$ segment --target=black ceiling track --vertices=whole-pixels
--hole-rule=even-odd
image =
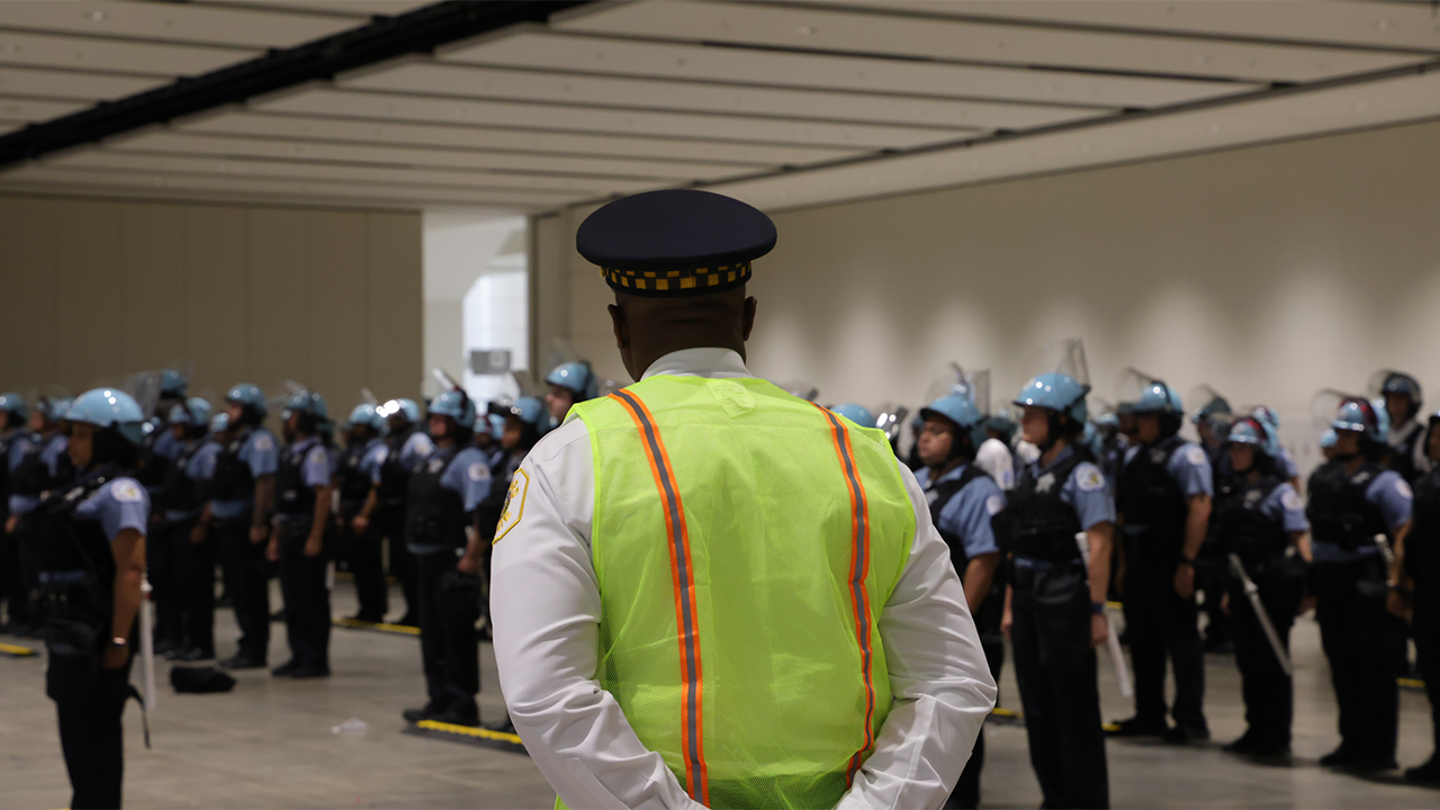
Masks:
[[[449,0],[392,17],[377,17],[367,25],[287,49],[274,49],[265,56],[195,77],[183,77],[169,85],[84,110],[52,121],[31,125],[0,138],[0,168],[58,151],[291,87],[408,54],[429,52],[439,46],[525,22],[546,22],[551,14],[591,2],[587,0]]]

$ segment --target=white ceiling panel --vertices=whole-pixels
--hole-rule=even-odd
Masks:
[[[90,37],[111,37],[199,44],[230,45],[254,48],[290,47],[355,27],[356,21],[349,18],[250,8],[205,7],[188,3],[158,2],[116,2],[112,0],[13,0],[0,3],[0,28],[72,34]]]
[[[94,149],[64,155],[52,160],[41,161],[43,165],[70,168],[90,168],[188,174],[211,174],[231,176],[331,180],[414,186],[460,187],[495,190],[547,190],[563,192],[573,197],[633,192],[663,186],[664,182],[606,177],[534,175],[458,169],[454,167],[418,169],[330,163],[157,155]]]
[[[393,16],[415,10],[421,7],[434,4],[438,0],[201,0],[207,5],[276,9],[294,9],[357,17],[377,15]]]
[[[541,191],[494,191],[331,182],[322,183],[304,179],[293,181],[278,179],[174,174],[86,169],[75,170],[48,166],[29,166],[0,175],[0,188],[35,183],[51,186],[64,185],[121,189],[132,187],[181,191],[242,192],[271,195],[343,198],[348,197],[423,203],[441,202],[460,203],[503,204],[532,207],[549,207],[575,200],[575,196]]]
[[[1110,123],[1098,127],[980,144],[961,150],[947,150],[713,187],[763,208],[783,208],[918,191],[1034,174],[1226,148],[1248,144],[1396,123],[1436,116],[1440,98],[1440,73],[1431,73],[1318,92],[1290,94],[1238,105]]]
[[[565,29],[614,35],[664,38],[695,42],[708,41],[815,50],[923,57],[971,62],[1080,67],[1094,69],[1303,82],[1424,62],[1424,57],[1338,49],[1235,43],[1172,37],[1059,30],[1027,26],[911,18],[873,13],[765,6],[751,3],[680,2],[646,2],[587,9],[552,24]]]
[[[582,76],[455,65],[418,61],[341,78],[336,83],[344,88],[460,97],[544,101],[634,108],[711,112],[880,123],[901,123],[936,126],[1019,129],[1093,117],[1111,112],[1103,109],[933,99],[830,91],[764,88],[665,80]]]
[[[531,30],[511,36],[456,45],[436,52],[439,59],[455,62],[616,75],[683,78],[696,80],[924,96],[1015,100],[1054,104],[1081,104],[1111,107],[1150,107],[1212,98],[1258,89],[1257,84],[1084,74],[1075,72],[958,65],[817,54],[800,54],[738,48],[683,45],[560,34]]]
[[[111,147],[117,151],[281,159],[381,165],[397,167],[446,167],[670,180],[714,179],[752,173],[753,169],[726,164],[690,163],[617,158],[595,158],[353,144],[290,141],[178,133],[161,130],[114,142]]]
[[[896,0],[826,0],[832,2],[869,6],[888,12],[907,10],[934,15],[953,15],[1139,29],[1177,33],[1428,50],[1440,52],[1440,26],[1431,3],[1342,2],[1338,0],[1171,0],[1167,2],[1138,2],[1134,0]]]
[[[71,101],[45,100],[0,96],[0,119],[19,120],[30,122],[46,121],[83,110],[90,105]]]
[[[727,140],[883,148],[903,148],[955,139],[966,134],[966,130],[895,125],[885,126],[850,123],[830,123],[720,114],[662,113],[563,105],[442,99],[314,88],[252,103],[255,110],[381,119],[440,122],[541,129],[653,135]]]
[[[680,140],[634,136],[615,136],[482,128],[465,126],[392,123],[229,110],[175,123],[180,131],[266,137],[382,144],[451,147],[456,148],[602,156],[639,157],[649,159],[732,163],[751,167],[819,162],[860,154],[853,148],[732,143],[686,139]]]
[[[159,87],[170,82],[167,78],[133,77],[104,73],[95,73],[0,66],[0,93],[91,101],[100,100],[112,100]]]
[[[0,64],[53,67],[95,71],[112,71],[160,76],[196,75],[261,56],[259,51],[230,48],[124,41],[5,31],[0,31]]]

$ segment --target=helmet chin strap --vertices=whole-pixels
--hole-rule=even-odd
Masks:
[[[1343,454],[1338,453],[1334,455],[1334,459],[1341,462],[1348,462],[1360,457],[1361,453],[1357,451]]]
[[[1042,444],[1037,445],[1042,454],[1047,453],[1052,449],[1060,437],[1061,431],[1061,425],[1060,421],[1062,414],[1057,411],[1051,411],[1047,419],[1047,434],[1046,441]]]

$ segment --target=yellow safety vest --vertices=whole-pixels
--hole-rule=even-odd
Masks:
[[[571,413],[589,427],[597,485],[591,549],[602,602],[598,679],[616,699],[642,743],[661,754],[693,799],[713,808],[833,807],[871,751],[892,700],[878,619],[907,562],[915,528],[913,509],[888,442],[880,431],[865,429],[761,380],[655,376],[609,397],[577,405]]]

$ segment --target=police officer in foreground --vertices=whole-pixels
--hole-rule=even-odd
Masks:
[[[1440,426],[1440,411],[1429,416],[1427,429],[1423,442],[1431,468],[1415,483],[1412,527],[1406,537],[1404,557],[1405,576],[1400,590],[1413,592],[1413,610],[1412,627],[1416,648],[1419,673],[1424,682],[1430,704],[1434,744],[1430,758],[1423,764],[1407,769],[1404,775],[1407,780],[1422,783],[1440,783],[1440,462]]]
[[[637,383],[614,395],[580,404],[531,451],[512,481],[494,545],[495,650],[510,715],[534,760],[567,806],[684,807],[835,806],[938,807],[951,792],[996,693],[947,548],[931,524],[926,497],[878,430],[865,430],[750,374],[743,359],[757,304],[744,293],[753,260],[772,249],[777,235],[768,217],[743,203],[707,191],[671,190],[636,195],[603,206],[583,223],[576,238],[580,254],[600,266],[616,297],[610,312],[622,361]]]
[[[472,434],[476,421],[476,407],[463,390],[441,392],[430,405],[429,432],[436,448],[429,456],[418,459],[409,477],[406,542],[416,562],[420,640],[428,700],[422,708],[405,710],[403,716],[409,723],[430,720],[457,725],[478,726],[481,722],[475,697],[480,688],[479,649],[475,626],[480,614],[480,582],[481,546],[476,509],[490,492],[491,472],[482,454],[472,446]]]
[[[1389,416],[1391,425],[1388,443],[1390,450],[1388,466],[1411,484],[1430,469],[1431,463],[1425,445],[1427,430],[1418,417],[1423,413],[1423,394],[1419,382],[1409,374],[1387,370],[1380,373],[1379,395]]]
[[[420,423],[421,416],[418,404],[409,398],[391,399],[376,410],[386,420],[388,434],[385,438],[385,455],[372,474],[372,489],[361,511],[350,523],[355,534],[376,537],[375,542],[388,541],[388,571],[399,580],[406,603],[404,615],[393,623],[408,626],[418,626],[417,565],[406,545],[407,506],[409,477],[417,462],[434,452],[434,444]]]
[[[375,623],[384,622],[388,607],[388,592],[383,559],[383,536],[365,520],[365,531],[355,531],[355,519],[364,509],[371,494],[373,481],[386,457],[386,446],[383,438],[387,430],[387,423],[374,404],[362,403],[354,408],[345,427],[346,447],[341,457],[336,477],[339,496],[338,534],[344,539],[343,544],[355,585],[358,607],[354,620]]]
[[[1203,710],[1205,667],[1195,594],[1196,557],[1207,535],[1213,495],[1213,472],[1204,449],[1178,435],[1184,411],[1179,394],[1163,381],[1150,379],[1132,406],[1139,443],[1128,451],[1116,494],[1124,539],[1122,588],[1127,635],[1135,674],[1135,717],[1119,722],[1116,736],[1163,736],[1167,741],[1181,743],[1209,739],[1209,729]],[[1165,675],[1167,657],[1174,671],[1175,697],[1171,712],[1175,726],[1166,727]]]
[[[1251,417],[1236,422],[1227,437],[1232,475],[1218,484],[1214,516],[1221,560],[1227,567],[1228,608],[1236,662],[1241,674],[1247,725],[1245,735],[1224,746],[1225,752],[1262,757],[1277,757],[1289,755],[1293,714],[1293,682],[1268,638],[1241,579],[1228,569],[1230,554],[1238,557],[1247,577],[1256,587],[1269,624],[1274,629],[1288,661],[1290,631],[1304,592],[1305,571],[1311,552],[1303,499],[1275,468],[1280,443],[1267,427]]]
[[[1086,422],[1086,385],[1067,373],[1051,372],[1032,379],[1014,401],[1025,410],[1021,425],[1026,441],[1041,450],[1039,459],[1022,467],[1015,488],[1007,494],[1006,524],[1013,555],[1011,581],[1002,625],[1012,641],[1017,683],[1020,689],[1032,765],[1042,790],[1044,807],[1104,808],[1109,806],[1107,759],[1101,725],[1095,647],[1107,642],[1109,629],[1104,613],[1116,510],[1104,476],[1086,451],[1075,443]]]
[[[27,428],[29,409],[23,397],[16,393],[0,394],[0,601],[6,604],[6,618],[0,625],[0,633],[17,632],[32,624],[29,596],[22,584],[20,569],[20,551],[16,537],[3,528],[10,515],[9,504],[13,472],[31,445],[30,433]]]
[[[183,577],[194,562],[185,558],[193,552],[191,538],[203,508],[199,490],[189,472],[190,461],[203,444],[208,431],[211,407],[207,401],[197,397],[173,406],[167,416],[165,429],[173,436],[169,454],[164,467],[165,475],[157,498],[152,493],[152,504],[164,516],[162,521],[151,520],[151,538],[147,546],[147,577],[152,587],[151,600],[155,607],[155,654],[168,656],[212,646],[210,626],[214,616],[205,616],[203,608],[192,607],[195,594]],[[157,555],[148,550],[164,544],[166,551]],[[212,573],[207,577],[214,587]]]
[[[66,451],[68,443],[64,420],[73,400],[66,398],[41,398],[30,418],[31,435],[11,474],[10,485],[9,512],[4,529],[16,542],[19,565],[20,592],[27,595],[34,592],[38,579],[39,525],[31,516],[46,493],[66,484],[74,477],[74,467]],[[28,621],[16,629],[17,636],[39,637],[42,617],[37,608],[29,611]]]
[[[135,692],[129,683],[131,652],[137,640],[136,618],[140,607],[150,502],[145,489],[130,475],[138,460],[144,416],[135,400],[119,390],[95,389],[76,399],[67,416],[74,430],[66,451],[78,474],[76,479],[56,490],[32,512],[40,542],[41,584],[47,619],[47,693],[56,703],[61,744],[74,793],[70,808],[119,808],[122,802],[123,734],[121,720],[126,699]]]
[[[328,415],[325,401],[319,394],[310,392],[294,394],[282,414],[287,444],[276,473],[274,529],[269,538],[266,556],[271,562],[278,562],[291,660],[271,670],[274,676],[300,679],[330,676],[328,649],[331,621],[324,538],[330,519],[332,467],[330,450],[321,433]]]
[[[564,419],[573,405],[595,398],[599,392],[597,379],[588,361],[574,361],[561,364],[551,371],[545,380],[551,389],[544,399],[550,419],[547,429],[559,425]]]
[[[1002,590],[998,601],[991,598],[1000,558],[1000,544],[994,524],[1005,507],[1005,497],[997,481],[976,463],[977,446],[985,441],[983,413],[963,395],[951,393],[936,400],[919,412],[926,425],[920,436],[918,452],[925,466],[915,474],[918,485],[925,491],[933,523],[950,550],[951,565],[960,574],[968,608],[974,618],[992,677],[998,682],[1004,655],[1004,646],[1000,631],[1004,599]],[[984,737],[983,730],[946,806],[960,808],[978,808],[980,797],[980,776],[984,761]]]
[[[1402,477],[1380,464],[1389,452],[1385,411],[1363,397],[1344,397],[1331,424],[1337,435],[1334,459],[1314,472],[1309,480],[1307,517],[1312,527],[1313,587],[1323,650],[1329,662],[1339,710],[1340,747],[1320,759],[1322,765],[1378,772],[1396,767],[1399,699],[1397,679],[1404,671],[1406,645],[1403,602],[1398,592],[1399,572],[1386,563],[1385,544],[1400,558],[1412,513],[1412,490]]]
[[[263,392],[255,385],[244,383],[234,386],[226,396],[228,424],[233,437],[215,458],[208,515],[200,522],[214,538],[241,635],[234,655],[218,663],[229,669],[257,669],[267,667],[270,626],[268,579],[265,559],[274,504],[276,473],[279,467],[279,448],[274,435],[261,426],[268,410]]]

